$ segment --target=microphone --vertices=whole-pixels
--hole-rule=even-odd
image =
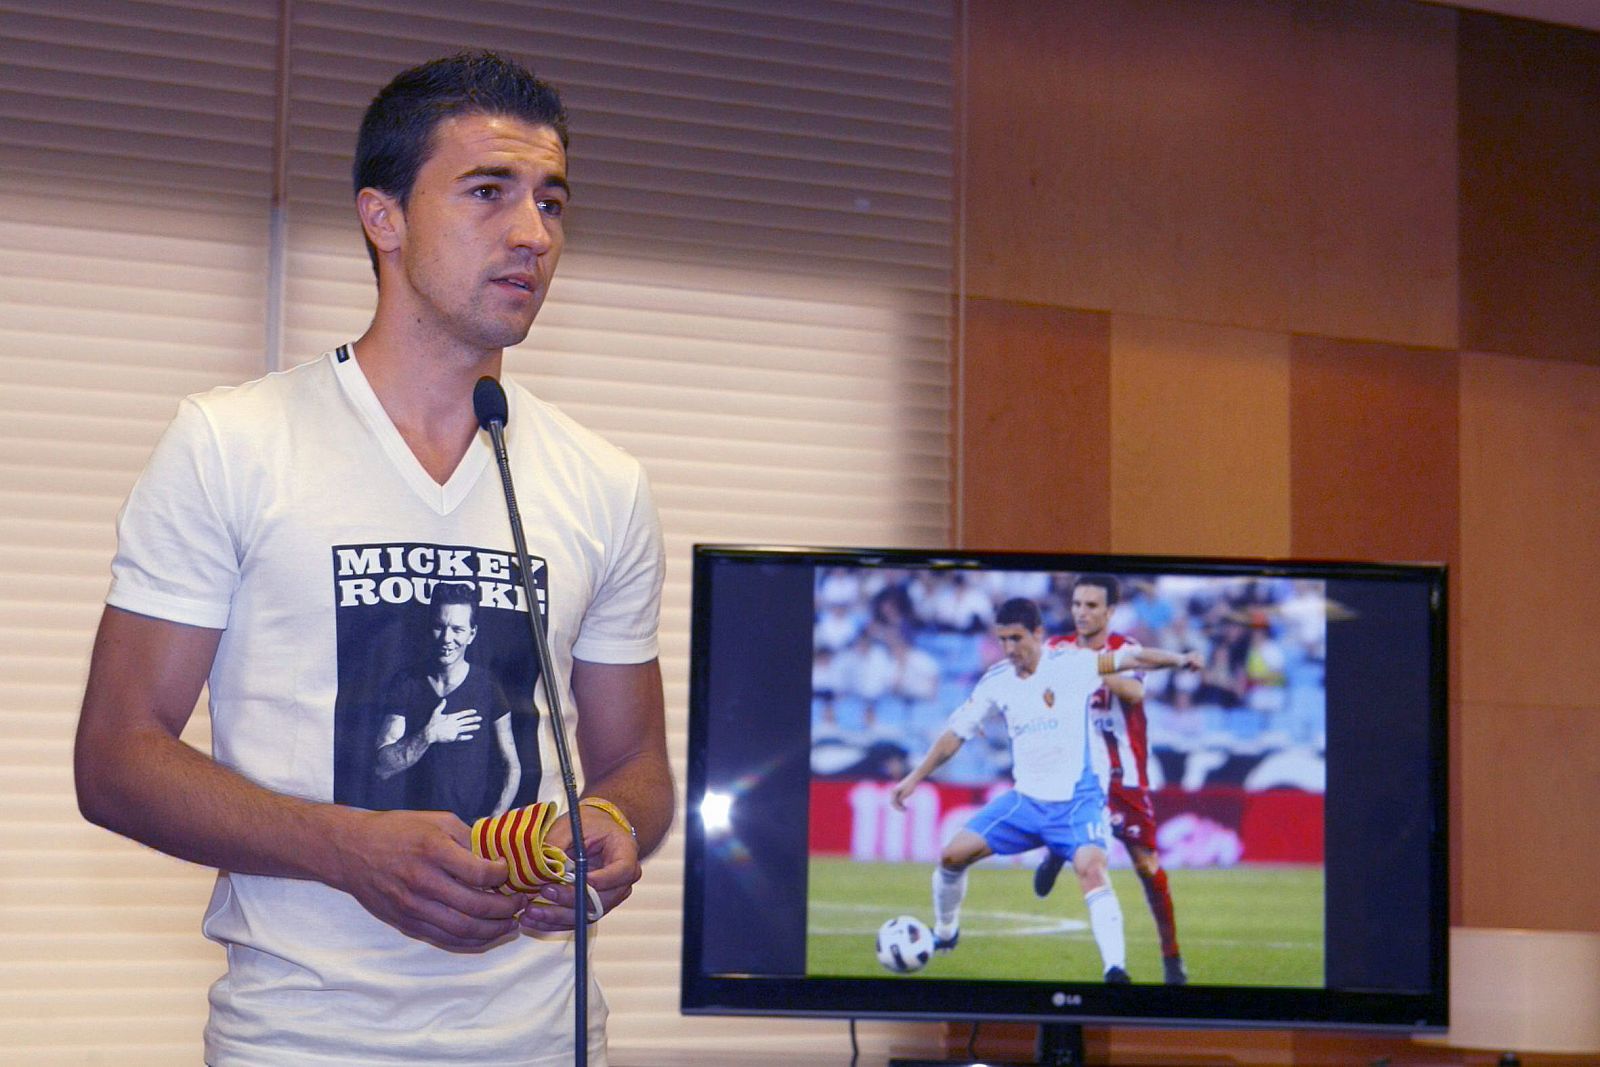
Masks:
[[[589,915],[588,860],[584,843],[574,767],[567,740],[561,703],[545,624],[532,582],[532,569],[514,489],[504,435],[508,414],[508,400],[500,383],[490,375],[478,379],[473,390],[473,407],[480,427],[489,434],[496,457],[526,604],[532,639],[550,711],[550,719],[573,837],[571,851],[574,866],[575,909],[579,917],[574,929],[574,1006],[575,1012],[574,1067],[587,1066],[588,936]]]
[[[497,424],[502,430],[508,418],[508,402],[504,390],[497,380],[491,376],[483,376],[476,382],[473,393],[473,407],[480,427],[494,434],[491,424]]]

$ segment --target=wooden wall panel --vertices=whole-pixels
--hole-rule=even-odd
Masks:
[[[969,6],[967,282],[971,294],[1250,327],[1453,347],[1456,327],[1454,13],[1427,5],[1324,0],[1272,3],[1232,0],[1187,4],[1142,0],[1036,3],[1031,0],[992,0]]]
[[[1290,550],[1289,475],[1289,340],[1285,335],[1118,315],[1111,320],[1111,531],[1113,548],[1118,552],[1285,556]]]
[[[1109,322],[1105,315],[990,300],[966,300],[965,353],[958,389],[962,460],[958,481],[961,545],[971,548],[1104,551],[1109,547]]]
[[[1463,611],[1461,638],[1475,655],[1462,665],[1462,696],[1468,700],[1501,702],[1584,703],[1600,708],[1600,528],[1600,368],[1475,354],[1463,356],[1461,376],[1461,531],[1464,573],[1458,587]],[[1545,652],[1562,660],[1559,669],[1535,662],[1528,649],[1506,639],[1512,628],[1533,627]],[[1550,689],[1553,674],[1561,679],[1559,690]]]
[[[1303,38],[1304,88],[1284,106],[1300,114],[1289,191],[1302,190],[1307,211],[1305,276],[1295,278],[1292,329],[1305,333],[1450,348],[1457,346],[1458,279],[1455,13],[1421,3],[1317,3],[1297,6],[1296,34]]]
[[[1469,350],[1600,363],[1600,182],[1600,34],[1487,15],[1463,13],[1460,26],[1461,216],[1461,347]]]
[[[1138,0],[1118,5],[1109,48],[1118,61],[1114,81],[1119,109],[1114,113],[1112,305],[1116,311],[1284,331],[1292,328],[1297,286],[1307,275],[1306,191],[1291,188],[1298,130],[1307,105],[1291,4],[1258,4],[1238,0],[1186,5]]]
[[[1463,356],[1461,379],[1461,579],[1458,583],[1462,685],[1461,767],[1463,920],[1469,925],[1600,930],[1600,914],[1588,889],[1600,880],[1600,858],[1580,843],[1600,840],[1600,697],[1600,578],[1594,555],[1600,542],[1600,367],[1482,355]]]
[[[1118,57],[1106,48],[1117,16],[1111,5],[1010,0],[985,0],[968,5],[967,66],[962,78],[971,120],[963,135],[967,193],[965,208],[967,289],[971,295],[1090,309],[1109,307],[1108,269],[1114,242],[1111,218],[1112,194],[1116,184],[1110,138],[1118,126]]]
[[[1600,838],[1600,817],[1593,802],[1600,782],[1600,707],[1591,695],[1583,706],[1563,703],[1559,694],[1548,704],[1525,697],[1515,703],[1464,701],[1461,706],[1459,806],[1463,813],[1459,864],[1460,924],[1465,926],[1600,931],[1600,913],[1593,894],[1600,867],[1591,845]]]
[[[1295,556],[1454,563],[1458,559],[1458,491],[1457,358],[1452,352],[1297,336],[1292,342],[1291,397],[1292,546]]]

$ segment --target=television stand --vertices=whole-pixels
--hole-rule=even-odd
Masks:
[[[1035,1059],[1026,1063],[1011,1061],[951,1059],[932,1060],[891,1058],[887,1067],[1085,1067],[1082,1025],[1067,1023],[1045,1023],[1040,1026]]]

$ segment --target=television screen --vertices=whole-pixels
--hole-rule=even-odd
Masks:
[[[1071,555],[696,546],[694,570],[682,1007],[686,1013],[747,1014],[1430,1030],[1446,1027],[1447,926],[1444,574],[1440,566]]]

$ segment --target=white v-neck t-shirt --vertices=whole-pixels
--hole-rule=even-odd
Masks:
[[[346,345],[309,364],[185,400],[123,508],[108,604],[128,611],[223,631],[208,682],[214,758],[270,790],[370,808],[403,808],[407,775],[467,773],[419,765],[389,780],[373,773],[379,722],[394,714],[439,652],[428,607],[436,582],[467,585],[475,602],[467,659],[514,711],[515,761],[497,751],[478,763],[484,797],[497,796],[509,762],[520,764],[519,804],[562,796],[554,751],[536,666],[500,481],[487,435],[480,434],[445,485],[438,485],[411,454]],[[228,972],[212,987],[207,1062],[225,1065],[492,1064],[542,1066],[571,1062],[572,952],[570,939],[518,936],[482,953],[453,953],[410,938],[367,913],[351,896],[315,882],[220,872],[203,927],[228,953]],[[634,663],[654,658],[664,561],[659,524],[639,462],[509,382],[506,438],[537,591],[570,733],[580,712],[570,699],[571,662]],[[604,1000],[591,996],[591,1062],[603,1065]]]

